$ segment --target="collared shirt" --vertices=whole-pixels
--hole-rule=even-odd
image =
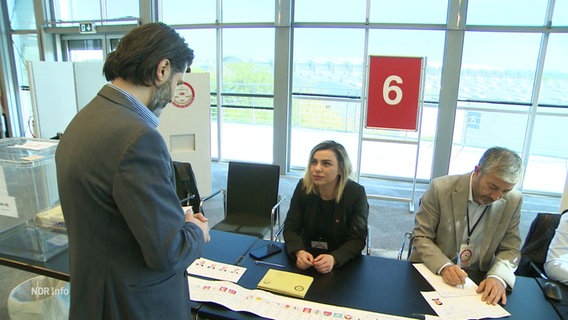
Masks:
[[[468,242],[474,244],[475,249],[469,265],[469,269],[477,269],[479,260],[479,253],[487,219],[485,215],[489,205],[480,205],[474,201],[472,189],[473,173],[471,174],[469,185],[469,195],[465,220],[464,223],[465,227],[462,239],[462,243],[466,243]],[[469,217],[469,224],[468,221],[468,215]]]
[[[146,106],[130,93],[110,83],[106,85],[118,91],[124,95],[132,104],[135,110],[147,123],[155,128],[159,125],[159,120],[153,112]]]
[[[487,218],[480,220],[475,230],[469,231],[468,228],[467,219],[465,222],[466,227],[464,231],[463,241],[467,241],[469,236],[469,238],[470,243],[475,243],[475,249],[470,266],[471,269],[477,269],[479,262],[479,253],[484,236],[484,232]],[[484,212],[488,210],[491,204],[483,205],[476,203],[473,199],[472,183],[473,179],[473,171],[470,177],[469,187],[468,208],[468,212],[470,221],[469,228],[473,228],[476,223],[482,216]],[[501,277],[494,275],[488,275],[487,277],[495,278],[500,281],[502,285],[506,288],[507,286],[506,282]],[[467,233],[471,232],[471,236]]]
[[[551,279],[556,280],[565,284],[568,285],[568,212],[562,214],[558,227],[555,232],[555,234],[550,243],[544,267],[546,273]]]

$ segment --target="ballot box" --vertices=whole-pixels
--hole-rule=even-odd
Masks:
[[[67,247],[67,238],[62,214],[60,210],[55,163],[55,151],[59,140],[25,138],[12,138],[0,139],[0,253],[44,262]]]

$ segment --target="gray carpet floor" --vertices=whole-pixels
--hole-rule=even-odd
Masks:
[[[411,231],[414,225],[414,215],[410,210],[409,202],[388,200],[384,197],[410,198],[412,187],[411,183],[404,183],[388,181],[379,181],[361,178],[359,182],[366,187],[366,193],[379,196],[369,198],[370,209],[369,222],[371,233],[371,254],[381,256],[396,258],[401,248],[404,238],[404,233]],[[538,212],[558,212],[561,199],[550,197],[525,196],[522,209],[521,235],[523,239],[528,231],[530,224]],[[6,267],[0,265],[0,319],[9,319],[7,304],[11,290],[26,280],[37,275]],[[288,196],[282,205],[281,215],[283,220],[289,206],[289,201],[295,186],[303,173],[298,171],[294,171],[280,178],[280,194]],[[218,196],[206,204],[204,211],[209,219],[210,227],[222,219],[222,197]],[[212,182],[213,190],[222,189],[226,186],[227,167],[225,163],[214,163],[212,165]],[[416,206],[420,197],[427,185],[416,185],[416,198],[414,202]]]

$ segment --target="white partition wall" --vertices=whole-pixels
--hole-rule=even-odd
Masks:
[[[63,132],[77,111],[74,72],[72,63],[68,62],[49,62],[36,61],[32,62],[28,62],[28,73],[34,120],[34,137],[49,139]]]
[[[104,62],[95,61],[97,62],[73,62],[75,82],[77,106],[77,110],[80,110],[94,98],[98,92],[107,82],[103,74],[103,68]]]
[[[158,129],[163,135],[173,160],[175,161],[190,162],[196,177],[200,195],[205,196],[211,193],[212,186],[211,179],[210,134],[210,100],[209,73],[190,73],[184,75],[184,84],[180,86],[172,102],[162,112]]]

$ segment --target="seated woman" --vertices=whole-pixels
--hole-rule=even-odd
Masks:
[[[367,228],[369,207],[364,187],[349,178],[352,172],[351,163],[344,147],[335,141],[322,141],[311,150],[308,166],[303,177],[298,183],[293,194],[285,222],[283,234],[288,254],[296,260],[297,267],[303,270],[313,266],[319,273],[328,273],[336,266],[341,266],[361,253],[365,246],[367,234]]]

